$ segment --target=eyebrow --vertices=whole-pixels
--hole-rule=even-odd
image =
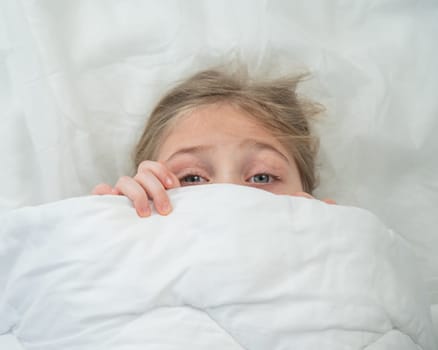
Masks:
[[[275,153],[285,160],[288,164],[290,162],[289,158],[281,152],[275,147],[267,143],[261,142],[251,139],[245,139],[238,145],[241,146],[248,147],[252,147],[260,151],[263,150],[267,150]],[[175,152],[167,158],[166,162],[169,161],[177,156],[185,154],[195,154],[195,155],[199,154],[204,153],[210,150],[215,147],[212,145],[198,145],[194,146],[182,148]]]
[[[289,158],[280,151],[277,148],[270,144],[257,141],[251,139],[247,139],[243,141],[242,141],[240,145],[241,146],[247,146],[247,145],[255,148],[258,150],[266,150],[271,151],[275,153],[285,160],[288,164],[290,162]]]
[[[198,154],[207,152],[207,151],[212,149],[214,147],[211,145],[197,145],[199,146],[194,146],[190,147],[182,148],[175,152],[167,158],[166,162],[167,162],[176,157],[180,155],[187,154],[193,154],[197,155]]]

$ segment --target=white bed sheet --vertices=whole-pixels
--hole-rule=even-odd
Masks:
[[[14,211],[3,217],[4,223],[0,230],[0,239],[4,244],[0,253],[0,334],[11,330],[28,350],[172,349],[264,350],[269,349],[348,349],[386,350],[391,349],[432,350],[436,348],[428,304],[412,251],[406,241],[368,212],[357,208],[328,204],[315,200],[274,195],[268,192],[243,186],[218,184],[175,189],[169,192],[175,210],[167,217],[154,214],[149,218],[139,218],[128,199],[116,196],[87,196]]]
[[[347,2],[335,0],[295,1],[250,0],[213,2],[168,0],[155,3],[133,0],[118,1],[80,0],[74,2],[58,0],[3,0],[0,4],[0,106],[2,110],[0,132],[0,207],[5,210],[31,204],[37,204],[88,193],[95,184],[102,181],[112,182],[130,170],[129,153],[154,102],[176,80],[201,68],[238,58],[248,62],[253,73],[279,74],[275,68],[307,67],[316,77],[301,89],[327,106],[327,114],[318,125],[322,138],[320,195],[332,197],[342,203],[370,209],[406,238],[415,249],[428,289],[431,302],[438,304],[438,221],[436,213],[438,206],[437,162],[438,92],[438,48],[435,37],[438,30],[438,3],[434,1],[362,1]]]
[[[23,350],[23,348],[13,335],[4,335],[0,336],[0,347],[1,349],[10,350]]]

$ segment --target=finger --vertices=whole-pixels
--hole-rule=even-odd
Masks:
[[[99,184],[93,188],[92,193],[94,195],[108,195],[113,194],[113,188],[109,185],[105,183],[100,183],[102,184]]]
[[[163,185],[164,188],[168,189],[173,188],[180,187],[180,183],[178,179],[175,174],[170,171],[165,164],[161,162],[149,161],[148,160],[141,163],[138,168],[138,173],[142,173],[151,172],[158,178]]]
[[[122,194],[118,189],[114,188],[112,190],[112,194],[115,195],[122,195]]]
[[[128,197],[132,201],[135,208],[139,216],[147,217],[151,215],[151,209],[149,203],[149,199],[147,194],[143,187],[132,178],[127,176],[124,176],[119,179],[115,186],[115,189],[124,195]]]
[[[334,200],[326,198],[327,199],[323,199],[323,203],[324,202],[328,204],[335,205],[337,204]]]
[[[293,194],[293,196],[302,197],[310,199],[316,199],[313,196],[306,192],[297,192]]]
[[[172,209],[168,195],[164,186],[161,182],[155,175],[155,174],[149,171],[147,171],[138,173],[134,178],[137,183],[141,185],[151,199],[153,199],[154,205],[158,213],[162,215],[166,215],[170,213]]]

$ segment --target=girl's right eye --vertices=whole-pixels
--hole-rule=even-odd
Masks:
[[[191,185],[203,183],[207,182],[209,181],[199,175],[193,174],[189,174],[180,178],[181,185],[182,184]]]

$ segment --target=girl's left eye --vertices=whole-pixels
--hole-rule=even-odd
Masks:
[[[259,174],[257,174],[250,177],[250,182],[253,183],[262,184],[271,183],[278,178],[275,177],[275,176],[269,174],[261,173]]]

